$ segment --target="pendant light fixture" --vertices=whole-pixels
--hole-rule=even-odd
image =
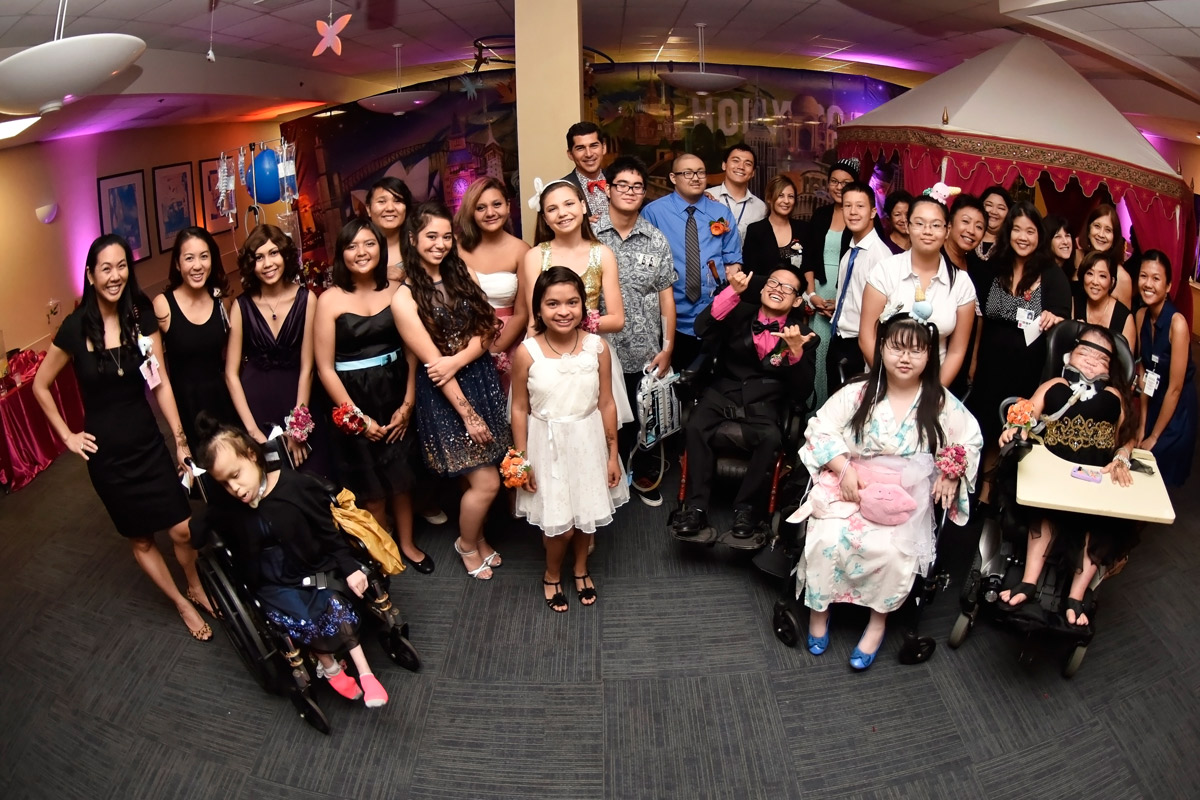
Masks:
[[[401,52],[402,44],[395,44],[396,87],[394,91],[362,99],[357,102],[362,107],[374,112],[399,116],[407,112],[427,105],[440,96],[439,92],[430,90],[418,91],[402,91],[400,87],[401,65]]]
[[[705,71],[705,56],[704,31],[707,23],[696,23],[699,49],[699,71],[670,71],[658,73],[658,77],[665,83],[675,88],[701,95],[730,90],[738,87],[745,83],[746,79],[738,75],[725,73],[709,72]]]
[[[51,41],[25,49],[0,61],[0,113],[15,115],[44,114],[61,109],[68,95],[78,100],[133,64],[147,48],[142,39],[127,34],[109,33],[90,34],[64,38],[67,0],[59,0],[54,36]]]

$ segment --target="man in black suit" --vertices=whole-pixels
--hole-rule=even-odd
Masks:
[[[596,225],[602,218],[606,218],[608,210],[607,185],[603,171],[603,161],[607,151],[598,126],[591,122],[582,121],[570,126],[566,135],[568,156],[575,165],[575,169],[561,179],[578,185],[587,200],[592,224]]]
[[[694,537],[708,528],[707,509],[715,460],[711,441],[718,427],[728,419],[740,422],[750,454],[749,467],[735,498],[734,521],[730,534],[737,539],[750,539],[765,517],[774,464],[782,445],[781,420],[788,401],[806,397],[813,390],[817,338],[803,322],[803,282],[797,270],[781,266],[773,270],[756,298],[746,291],[753,274],[736,269],[726,272],[729,283],[696,319],[695,333],[717,352],[714,381],[705,388],[686,426],[687,484],[685,503],[670,522],[675,536]]]

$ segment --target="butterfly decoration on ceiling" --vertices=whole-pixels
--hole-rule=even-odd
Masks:
[[[352,14],[346,14],[333,21],[331,12],[328,21],[317,20],[315,23],[317,31],[321,38],[311,56],[316,57],[327,49],[340,56],[342,52],[342,45],[339,35],[346,26],[351,18]]]
[[[459,91],[466,94],[468,100],[472,100],[476,99],[478,89],[482,88],[484,84],[483,79],[474,79],[469,76],[463,76],[459,79],[460,83]]]

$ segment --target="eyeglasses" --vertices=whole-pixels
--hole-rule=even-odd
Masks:
[[[625,182],[615,182],[610,186],[619,193],[624,194],[639,195],[645,193],[646,189],[642,183],[632,184]]]
[[[775,289],[785,296],[793,296],[799,293],[798,288],[783,283],[773,278],[769,278],[766,283],[766,287],[769,289]]]
[[[683,178],[687,180],[692,180],[696,178],[703,178],[707,175],[706,170],[701,169],[699,170],[684,170],[671,173],[672,175]]]
[[[936,221],[932,222],[926,222],[922,220],[915,220],[908,223],[910,229],[917,231],[927,229],[935,233],[942,231],[946,228],[945,223]]]
[[[848,185],[854,181],[852,179],[842,180],[838,180],[831,177],[828,182],[830,187],[835,188],[842,188]]]
[[[928,355],[928,349],[920,347],[904,347],[893,341],[887,341],[884,346],[886,350],[898,356],[906,354],[912,358],[916,358]]]

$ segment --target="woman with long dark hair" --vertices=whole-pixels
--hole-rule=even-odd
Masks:
[[[177,472],[190,454],[167,372],[161,367],[162,345],[152,305],[138,287],[130,245],[121,237],[109,233],[96,239],[89,248],[86,264],[86,282],[80,307],[65,318],[34,380],[33,391],[51,426],[69,449],[87,461],[89,477],[118,532],[130,540],[136,562],[176,607],[192,637],[200,641],[210,640],[213,631],[198,614],[193,602],[212,613],[198,578],[188,524],[190,509]],[[56,407],[50,388],[60,371],[73,364],[85,409],[85,431],[71,431]],[[155,533],[167,528],[188,583],[186,595],[181,594],[154,540]],[[175,457],[168,451],[145,393],[149,387],[174,437]]]
[[[977,257],[981,260],[986,261],[990,259],[997,244],[1003,240],[1001,230],[1013,205],[1012,197],[1004,187],[998,185],[994,185],[985,189],[980,195],[987,217],[986,229],[983,238],[977,246],[975,252]]]
[[[372,222],[359,218],[344,225],[337,238],[332,269],[332,287],[318,298],[314,335],[315,362],[322,384],[335,406],[356,406],[365,414],[366,430],[350,432],[336,427],[331,436],[339,480],[386,530],[388,506],[395,520],[397,539],[404,557],[422,574],[432,573],[435,563],[413,541],[412,501],[410,491],[413,480],[412,459],[414,438],[411,425],[415,403],[416,358],[405,350],[391,314],[391,300],[399,285],[388,279],[387,251],[382,233]]]
[[[934,562],[933,505],[940,502],[955,524],[965,524],[969,515],[968,497],[975,477],[982,440],[977,422],[941,383],[936,327],[901,313],[881,323],[870,373],[857,377],[829,398],[809,422],[800,458],[814,478],[813,490],[795,522],[811,514],[806,536],[802,589],[805,604],[811,609],[807,648],[819,656],[829,645],[829,611],[835,602],[869,607],[871,618],[849,662],[856,671],[870,667],[881,647],[887,615],[903,604],[917,576]]]
[[[1093,252],[1101,252],[1110,253],[1116,270],[1116,285],[1112,295],[1127,307],[1131,307],[1133,295],[1133,282],[1130,276],[1124,269],[1126,243],[1116,209],[1110,204],[1102,203],[1089,213],[1081,230],[1076,243],[1075,257],[1076,265],[1080,265],[1084,257]]]
[[[385,239],[385,248],[387,252],[388,278],[397,284],[403,280],[403,255],[405,244],[403,235],[404,227],[408,215],[415,206],[412,192],[402,180],[392,176],[384,176],[371,185],[367,195],[366,209],[369,220],[374,223]]]
[[[203,228],[187,227],[177,235],[171,255],[167,290],[155,298],[153,306],[161,333],[181,422],[188,442],[194,450],[198,443],[195,428],[196,416],[205,410],[219,421],[232,424],[238,419],[224,379],[224,363],[229,324],[226,302],[228,286],[219,250],[211,234]]]
[[[405,266],[406,280],[391,299],[393,318],[405,344],[417,357],[416,414],[420,443],[426,465],[437,475],[462,477],[466,485],[459,513],[459,539],[453,544],[471,578],[487,580],[502,562],[482,534],[487,511],[501,484],[497,466],[512,445],[505,400],[488,349],[498,334],[500,325],[486,296],[458,254],[449,210],[436,202],[423,203],[410,218]]]
[[[1074,280],[1076,272],[1075,244],[1074,239],[1068,228],[1069,223],[1064,217],[1056,215],[1047,215],[1043,221],[1043,233],[1049,242],[1049,247],[1051,255],[1070,280]]]

